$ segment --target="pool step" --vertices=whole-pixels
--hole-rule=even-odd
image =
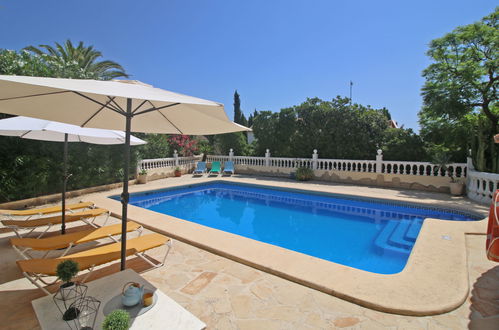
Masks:
[[[385,226],[378,236],[375,241],[375,246],[379,253],[386,253],[407,254],[408,252],[406,250],[389,244],[389,239],[390,237],[396,229],[398,223],[394,221],[388,221]]]
[[[405,239],[409,241],[414,242],[416,241],[417,237],[422,226],[424,220],[422,219],[413,219],[411,224],[405,235]]]
[[[396,221],[389,221],[385,226],[376,239],[374,243],[377,250],[381,253],[391,253],[407,255],[411,250],[416,238],[423,220],[419,219],[403,219]]]
[[[399,220],[397,225],[395,229],[390,236],[389,239],[388,243],[391,245],[408,250],[409,252],[414,243],[405,239],[405,235],[409,228],[412,222],[409,220]]]

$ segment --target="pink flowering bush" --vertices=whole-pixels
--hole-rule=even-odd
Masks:
[[[198,152],[197,140],[194,139],[187,135],[170,135],[168,138],[168,142],[172,150],[177,150],[180,156],[191,156]]]

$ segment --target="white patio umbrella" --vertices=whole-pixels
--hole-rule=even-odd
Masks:
[[[219,134],[240,131],[250,131],[250,129],[232,122],[228,119],[222,104],[160,89],[139,82],[121,81],[105,81],[0,75],[0,112],[57,121],[87,127],[114,129],[125,129],[126,135],[122,201],[122,235],[121,270],[125,269],[127,207],[129,198],[128,187],[128,175],[130,152],[130,132],[200,135]]]
[[[60,142],[64,142],[63,170],[62,185],[62,213],[61,234],[65,234],[65,209],[67,181],[69,177],[67,173],[67,164],[68,142],[84,142],[94,144],[110,145],[115,144],[123,144],[125,141],[125,133],[121,131],[90,128],[84,128],[74,125],[55,122],[27,117],[19,116],[0,120],[0,135],[7,136],[15,136],[27,139]],[[130,145],[140,145],[148,143],[131,135]]]

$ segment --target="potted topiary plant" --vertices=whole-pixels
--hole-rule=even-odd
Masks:
[[[459,179],[457,179],[453,176],[451,176],[450,191],[451,194],[457,196],[459,196],[463,194],[464,190],[464,183]]]
[[[311,169],[307,167],[299,167],[296,171],[295,176],[297,180],[302,181],[307,181],[312,179],[314,174],[312,169]]]
[[[181,174],[181,169],[178,167],[176,167],[174,171],[175,178],[176,177],[180,177],[182,173]]]
[[[148,174],[147,170],[143,169],[138,173],[137,178],[137,183],[142,184],[148,183],[147,182],[147,174]]]
[[[458,196],[463,194],[464,190],[464,184],[462,180],[455,177],[455,171],[449,171],[450,155],[443,151],[439,151],[441,152],[437,152],[433,158],[432,163],[437,165],[436,171],[442,170],[448,173],[449,177],[451,181],[449,184],[450,192],[453,195]]]
[[[66,288],[71,286],[75,283],[71,281],[74,276],[79,272],[79,268],[78,263],[72,260],[65,260],[58,264],[56,271],[56,276],[64,282],[60,287],[62,288]]]
[[[79,311],[77,307],[70,307],[71,304],[77,300],[85,297],[87,288],[84,284],[79,283],[72,281],[73,277],[78,273],[79,269],[78,263],[77,263],[72,260],[66,260],[59,263],[56,270],[56,274],[59,279],[63,281],[53,298],[54,301],[61,312],[65,321],[72,320],[78,317]]]
[[[111,312],[111,313],[107,315],[102,325],[103,330],[125,330],[129,329],[130,323],[130,316],[128,312],[124,310],[120,309],[118,309]]]

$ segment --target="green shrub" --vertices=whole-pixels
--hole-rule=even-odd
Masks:
[[[56,276],[64,282],[70,282],[73,277],[78,273],[79,269],[79,264],[72,260],[65,260],[58,264],[56,271]]]
[[[300,181],[307,181],[312,179],[313,177],[313,170],[309,168],[305,167],[301,167],[296,170],[296,179]]]
[[[102,325],[103,330],[127,330],[129,327],[130,320],[130,316],[128,312],[124,310],[120,309],[117,309],[107,315]]]

